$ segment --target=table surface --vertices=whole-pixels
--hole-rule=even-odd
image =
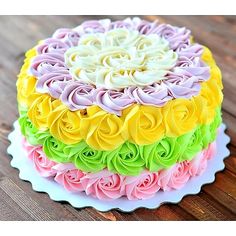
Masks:
[[[236,220],[236,100],[236,16],[143,16],[143,18],[150,20],[160,19],[159,21],[168,23],[179,26],[185,26],[191,29],[196,41],[208,46],[212,51],[218,64],[222,71],[224,87],[223,118],[228,127],[227,134],[231,137],[231,141],[228,146],[232,155],[225,160],[226,169],[216,174],[216,179],[214,183],[204,186],[199,194],[192,196],[185,196],[179,204],[165,204],[155,210],[139,209],[131,213],[124,213],[114,210],[104,213],[91,208],[80,209],[76,209],[65,202],[53,202],[46,193],[38,193],[33,191],[30,183],[19,179],[17,169],[13,169],[10,165],[11,158],[6,152],[9,142],[7,138],[8,134],[12,131],[12,125],[18,116],[16,98],[16,88],[15,86],[17,75],[24,59],[24,52],[36,44],[38,40],[49,37],[57,28],[64,27],[74,27],[85,20],[103,18],[122,19],[127,16],[13,16],[0,16],[0,102],[1,106],[0,119],[0,220]]]

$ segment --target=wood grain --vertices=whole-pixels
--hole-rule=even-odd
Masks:
[[[30,183],[19,179],[17,170],[10,167],[10,156],[5,152],[9,144],[7,136],[12,129],[12,123],[16,120],[18,115],[16,101],[16,87],[15,89],[16,77],[24,58],[24,52],[36,44],[39,39],[48,38],[58,27],[74,27],[85,20],[92,19],[111,18],[116,20],[125,18],[127,16],[13,16],[0,16],[0,102],[1,106],[0,121],[0,220],[109,220],[113,221],[124,220],[236,220],[236,100],[236,16],[143,16],[143,18],[150,20],[157,20],[179,26],[185,26],[192,30],[195,40],[208,46],[212,51],[223,73],[224,92],[223,113],[223,120],[228,125],[227,133],[232,138],[229,147],[231,154],[225,161],[226,166],[225,170],[217,174],[215,182],[203,187],[200,193],[194,196],[187,196],[178,204],[165,204],[156,210],[138,209],[131,213],[125,213],[114,210],[106,213],[100,212],[92,208],[79,209],[75,209],[65,202],[55,202],[50,199],[47,194],[34,192]]]

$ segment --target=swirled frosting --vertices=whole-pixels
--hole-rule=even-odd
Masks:
[[[35,169],[39,172],[41,176],[46,177],[48,177],[55,176],[56,172],[53,168],[57,163],[48,159],[42,149],[42,146],[33,146],[28,143],[24,137],[23,142],[23,146],[27,152],[28,153],[28,157],[31,159],[34,164]]]
[[[85,109],[77,110],[73,112],[66,107],[60,100],[52,98],[45,94],[38,95],[32,103],[28,111],[28,115],[33,124],[41,130],[49,130],[54,137],[67,144],[72,144],[77,143],[81,140],[85,140],[90,146],[98,150],[111,150],[116,148],[127,140],[140,145],[144,145],[151,144],[159,140],[164,136],[171,137],[176,137],[191,131],[199,125],[204,124],[208,124],[212,122],[214,118],[216,109],[222,104],[222,92],[217,83],[213,79],[202,83],[201,94],[190,99],[185,99],[179,98],[174,100],[168,101],[164,107],[159,107],[144,105],[140,105],[134,104],[124,109],[120,117],[105,111],[97,106],[90,106]]]
[[[190,98],[199,94],[201,81],[206,81],[209,77],[209,67],[202,61],[201,56],[207,60],[212,57],[204,57],[203,46],[191,41],[190,31],[184,27],[180,28],[165,24],[159,24],[156,22],[150,22],[137,18],[129,19],[113,22],[109,20],[91,21],[85,22],[74,29],[58,29],[51,38],[40,41],[38,45],[34,48],[35,53],[28,53],[26,63],[29,64],[29,68],[21,73],[20,77],[23,77],[26,71],[30,72],[27,77],[31,76],[28,83],[18,83],[18,99],[23,101],[25,99],[25,107],[30,105],[28,99],[33,98],[34,89],[40,93],[48,93],[54,98],[59,99],[73,111],[93,105],[97,105],[109,112],[120,116],[123,110],[134,103],[157,106],[164,106],[167,101],[177,98]],[[149,49],[159,44],[163,46],[168,45],[169,50],[176,54],[177,59],[174,67],[168,71],[162,80],[151,84],[147,81],[147,85],[142,85],[139,80],[137,85],[127,86],[130,88],[120,88],[106,89],[106,86],[101,88],[94,84],[93,88],[87,95],[87,89],[91,82],[77,83],[77,87],[70,85],[75,78],[70,72],[72,68],[68,67],[65,62],[64,54],[70,50],[74,52],[78,49],[81,53],[84,53],[81,48],[87,47],[88,57],[75,57],[76,53],[72,55],[72,63],[76,64],[77,59],[80,61],[86,60],[91,62],[83,64],[83,68],[88,67],[93,67],[93,70],[101,70],[99,66],[92,63],[92,59],[98,57],[97,53],[95,56],[90,55],[90,51],[101,50],[104,46],[106,60],[98,61],[102,66],[104,65],[109,70],[119,70],[121,76],[126,77],[125,71],[132,71],[140,74],[140,70],[144,65],[142,62],[150,59],[155,50],[151,50],[151,56]],[[122,57],[110,59],[114,53],[109,54],[109,50],[114,47],[118,47],[119,43],[122,53],[127,47],[133,58]],[[148,70],[157,69],[154,64],[163,62],[162,58],[156,61],[148,63]],[[219,70],[216,65],[212,64],[212,58],[210,61],[212,74],[219,78],[217,74]],[[145,74],[141,79],[147,79],[147,76],[153,76],[142,69],[141,73]],[[118,76],[110,73],[106,81]],[[134,44],[139,53],[134,53],[132,44]],[[88,75],[93,73],[90,69],[86,75],[88,79]],[[141,60],[136,60],[138,55],[141,54]],[[119,50],[115,51],[115,56],[119,55]],[[126,60],[131,61],[131,58],[133,63],[126,63]],[[31,91],[30,98],[26,95]],[[166,67],[163,63],[160,67]],[[127,75],[133,77],[133,73]],[[105,75],[104,69],[101,74]],[[95,38],[100,35],[99,40]],[[96,48],[99,44],[100,48]],[[124,66],[124,70],[120,67]]]
[[[68,191],[73,193],[84,191],[85,193],[101,200],[113,200],[125,196],[130,200],[147,199],[152,197],[159,191],[169,191],[182,188],[188,181],[191,177],[202,175],[207,167],[208,161],[214,157],[216,153],[216,143],[214,142],[208,145],[206,149],[200,152],[190,161],[185,161],[175,164],[170,168],[165,170],[161,170],[157,172],[152,172],[145,170],[138,176],[125,176],[111,172],[106,169],[104,169],[97,173],[84,172],[77,168],[71,163],[66,164],[53,162],[46,157],[42,150],[42,146],[32,146],[23,138],[23,145],[29,157],[32,161],[36,169],[41,176],[54,178],[56,182],[64,187]]]
[[[164,168],[165,169],[170,167],[174,165],[182,154],[181,147],[180,143],[174,138],[167,138],[163,139],[159,142],[152,145],[146,145],[142,147],[142,155],[145,159],[146,167],[147,168],[151,171],[157,171]]]
[[[149,145],[140,146],[129,142],[126,142],[115,149],[110,151],[102,151],[91,148],[86,142],[82,141],[78,143],[69,145],[63,143],[51,136],[50,132],[38,130],[32,125],[31,121],[27,118],[27,114],[24,112],[19,120],[22,134],[26,137],[28,142],[33,145],[42,145],[44,152],[50,160],[62,163],[68,163],[72,162],[80,170],[88,172],[98,172],[105,168],[114,173],[132,176],[138,176],[145,168],[151,171],[157,171],[170,168],[175,164],[187,160],[191,160],[196,154],[215,140],[217,133],[217,129],[221,123],[221,114],[220,109],[217,109],[215,118],[213,122],[209,124],[200,126],[182,136],[170,138],[171,137],[164,137],[159,141]]]
[[[132,31],[125,29],[115,29],[104,33],[88,34],[81,36],[78,46],[68,49],[65,54],[65,62],[71,73],[73,78],[80,81],[93,84],[97,87],[100,87],[108,89],[121,89],[130,86],[145,86],[164,79],[169,70],[175,65],[178,57],[176,53],[168,48],[168,41],[167,41],[155,34],[149,35],[143,35],[136,31]]]
[[[67,145],[64,149],[63,151],[70,160],[74,163],[77,168],[88,172],[97,172],[105,168],[105,154],[106,153],[95,150],[90,147],[84,142],[80,142],[79,144],[75,145]]]
[[[70,47],[76,46],[78,43],[80,36],[79,32],[75,30],[66,28],[62,28],[57,30],[56,30],[52,37],[53,39],[57,39],[64,43]]]
[[[63,90],[61,94],[61,101],[68,106],[70,110],[75,111],[80,109],[84,109],[90,106],[94,103],[94,88],[92,85],[88,84],[82,83],[79,81],[74,81],[70,83],[67,83]]]
[[[119,173],[123,175],[138,175],[141,171],[142,170],[145,163],[144,159],[142,157],[141,159],[140,149],[137,145],[127,142],[119,148],[117,149],[113,152],[106,153],[106,161],[108,170]]]
[[[61,184],[67,191],[74,192],[79,192],[84,190],[81,179],[86,175],[81,171],[80,170],[75,168],[74,165],[69,163],[70,164],[58,164],[53,166],[52,169],[53,170],[56,172],[56,175],[54,179],[57,183]]]
[[[209,49],[195,42],[189,29],[143,20],[136,18],[112,22],[108,19],[96,21],[87,21],[73,29],[58,29],[51,37],[41,41],[27,53],[17,81],[17,97],[20,116],[19,121],[22,133],[25,137],[24,146],[37,171],[44,177],[53,178],[67,190],[73,192],[83,192],[103,200],[115,199],[125,196],[130,200],[151,198],[156,192],[182,188],[192,176],[201,175],[206,168],[208,160],[214,155],[215,149],[214,143],[221,120],[222,88],[222,76]]]

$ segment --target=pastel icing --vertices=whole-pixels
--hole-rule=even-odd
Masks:
[[[68,159],[69,160],[73,162],[78,169],[89,172],[96,172],[100,171],[105,168],[105,153],[97,150],[93,149],[84,142],[83,141],[76,145],[68,145],[61,150],[61,152],[65,154]],[[52,156],[53,159],[56,156]]]
[[[198,124],[210,123],[215,115],[215,108],[222,103],[222,86],[219,81],[220,74],[216,73],[217,77],[212,77],[208,80],[202,83],[200,94],[191,98],[186,100],[179,98],[174,100],[170,100],[169,93],[159,85],[155,85],[157,89],[152,92],[153,88],[130,88],[125,90],[125,94],[113,91],[97,91],[95,88],[95,95],[93,86],[82,84],[78,85],[76,81],[67,86],[64,80],[55,81],[45,86],[57,85],[57,97],[62,89],[66,93],[59,96],[64,98],[62,103],[59,99],[50,98],[45,94],[34,92],[35,84],[37,87],[36,79],[32,76],[32,83],[25,83],[24,77],[28,64],[22,70],[17,83],[19,92],[18,97],[21,107],[25,108],[30,107],[28,112],[29,116],[35,125],[41,130],[47,130],[50,126],[50,131],[56,138],[65,143],[69,144],[78,143],[82,138],[94,148],[101,150],[111,150],[115,148],[124,141],[128,140],[136,143],[142,145],[150,144],[161,139],[163,135],[172,136],[177,136],[188,132],[195,128]],[[79,122],[73,125],[73,119],[66,116],[74,116],[81,124],[85,121],[85,124],[91,124],[91,117],[88,119],[89,110],[99,110],[94,104],[86,108],[86,104],[90,104],[90,99],[101,107],[101,110],[109,110],[110,114],[121,115],[114,119],[117,127],[123,123],[123,127],[120,130],[119,142],[115,145],[106,143],[102,141],[100,135],[98,140],[91,137],[88,138],[80,127]],[[163,117],[162,122],[163,126],[159,127],[161,132],[157,133],[152,140],[147,136],[142,137],[139,132],[134,138],[133,130],[132,132],[127,129],[127,124],[133,120],[138,121],[138,116],[143,113],[142,109],[148,109],[148,106],[152,108],[146,113],[151,116],[152,110]],[[55,114],[62,114],[68,122],[67,125],[76,127],[74,131],[70,129],[65,129],[61,127],[62,123],[54,123]],[[180,104],[183,109],[190,114],[185,119],[179,120],[180,114],[175,117],[176,110],[180,108],[177,104]],[[147,104],[139,106],[131,103],[135,100]],[[94,127],[95,133],[100,132],[98,128],[99,123],[96,123]],[[148,105],[150,100],[154,100],[157,106]],[[164,100],[165,97],[166,101],[164,106],[158,108]],[[159,101],[154,99],[156,95],[162,97]],[[107,115],[106,111],[98,114],[103,114],[103,120]],[[158,129],[158,121],[156,125],[153,130]],[[59,125],[60,129],[55,129],[55,125]],[[29,57],[35,53],[28,53]],[[77,110],[77,108],[85,108],[82,110]],[[72,108],[68,110],[67,105]],[[208,59],[207,63],[212,64]],[[70,113],[71,110],[77,113]],[[27,63],[31,59],[27,58]],[[63,106],[64,101],[67,106]],[[62,115],[57,118],[61,119]],[[201,73],[205,73],[203,69]],[[132,94],[134,98],[131,100]],[[109,133],[109,129],[105,132]],[[133,133],[130,136],[129,132]],[[118,104],[118,97],[120,99]]]
[[[42,40],[25,54],[25,59],[17,80],[17,98],[20,117],[19,122],[23,139],[23,145],[35,168],[41,176],[49,178],[61,185],[69,192],[83,192],[101,200],[117,199],[124,196],[131,200],[152,198],[158,191],[170,191],[181,188],[193,177],[203,174],[206,170],[209,160],[216,154],[216,145],[215,141],[221,121],[221,108],[223,93],[222,75],[210,50],[206,47],[195,42],[190,30],[155,21],[151,22],[136,17],[118,21],[112,21],[108,19],[87,21],[73,29],[65,28],[58,29],[51,37]]]
[[[160,185],[162,190],[167,191],[171,190],[172,189],[181,189],[188,181],[190,177],[190,175],[187,162],[181,162],[170,168],[168,170],[160,171],[159,176],[158,184]],[[192,159],[195,160],[195,159],[196,158]]]
[[[75,144],[67,145],[56,139],[47,131],[41,131],[34,127],[25,112],[19,120],[22,133],[32,145],[42,145],[44,153],[46,154],[48,158],[56,162],[65,163],[72,162],[77,168],[87,172],[98,172],[105,168],[112,172],[125,175],[136,176],[138,175],[146,168],[151,171],[157,171],[161,169],[168,169],[178,162],[192,159],[195,155],[214,141],[217,135],[217,129],[222,122],[220,109],[217,109],[215,118],[213,122],[209,124],[200,126],[186,134],[178,137],[164,137],[159,141],[149,145],[140,146],[129,142],[127,142],[115,149],[110,151],[102,151],[91,148],[86,142],[82,141]]]
[[[65,62],[73,78],[80,81],[96,85],[96,87],[100,87],[108,89],[120,89],[134,85],[141,86],[145,86],[164,79],[169,70],[174,66],[177,60],[177,54],[168,48],[168,42],[156,34],[146,35],[139,34],[139,31],[132,31],[122,28],[124,29],[114,29],[104,33],[88,34],[82,35],[79,41],[79,46],[68,49],[65,54]]]
[[[126,176],[113,173],[105,169],[97,173],[84,172],[78,169],[72,163],[65,164],[52,162],[45,157],[42,150],[42,146],[32,146],[23,139],[23,145],[39,174],[44,177],[51,177],[59,184],[63,186],[67,191],[75,193],[84,191],[86,194],[101,200],[113,200],[124,196],[131,200],[142,200],[151,198],[160,191],[170,191],[182,188],[192,177],[202,175],[206,170],[208,161],[214,157],[216,153],[216,143],[214,142],[210,144],[206,149],[200,152],[190,161],[185,161],[176,164],[172,167],[166,170],[161,170],[157,172],[150,172],[145,170],[138,176]],[[44,161],[38,161],[38,154],[35,159],[35,153],[41,153],[44,157]]]
[[[123,20],[123,23],[119,22],[102,21],[85,23],[85,25],[72,29],[60,29],[55,32],[53,37],[39,42],[35,50],[36,54],[28,54],[34,57],[30,66],[29,71],[37,78],[36,90],[41,93],[48,93],[53,97],[61,100],[72,110],[78,109],[82,106],[99,105],[103,109],[114,114],[121,115],[121,111],[132,103],[139,103],[145,105],[164,106],[166,101],[176,98],[189,98],[199,93],[200,87],[199,82],[206,81],[209,77],[209,67],[203,63],[200,58],[203,52],[203,47],[195,43],[191,46],[190,39],[190,31],[185,28],[179,28],[164,24],[158,25],[157,22],[148,22],[136,18]],[[128,93],[129,98],[127,98],[127,92],[123,89],[120,90],[120,98],[124,94],[125,99],[117,105],[116,101],[113,102],[113,96],[107,96],[103,97],[103,102],[92,99],[97,93],[96,87],[91,92],[90,103],[85,95],[87,101],[84,105],[83,99],[79,101],[74,93],[75,87],[70,96],[68,94],[68,90],[60,99],[66,85],[71,83],[72,78],[65,64],[64,55],[66,49],[72,49],[80,43],[80,38],[89,37],[94,33],[102,33],[106,32],[112,34],[113,31],[123,32],[132,31],[139,32],[140,37],[152,37],[153,34],[167,41],[170,46],[176,40],[176,45],[173,50],[178,54],[178,60],[173,71],[169,71],[170,75],[167,74],[163,80],[158,83],[160,88],[156,89],[157,85],[155,83],[148,86],[143,86],[143,88],[138,87],[139,93]],[[152,91],[153,95],[150,98],[141,91],[147,92]],[[78,82],[78,90],[82,89]],[[97,27],[101,30],[96,31]],[[213,68],[212,72],[217,71]],[[89,30],[86,29],[89,25]]]
[[[135,99],[130,96],[129,95],[127,92],[123,92],[119,91],[102,89],[96,89],[93,94],[94,94],[94,104],[98,105],[99,107],[108,112],[120,116],[122,115],[122,111],[130,106],[134,103]]]
[[[75,111],[80,109],[84,109],[88,107],[89,106],[93,105],[94,101],[94,88],[92,85],[88,84],[81,83],[80,81],[74,81],[70,83],[68,83],[64,86],[63,91],[61,94],[61,101],[68,106],[71,111]]]
[[[153,197],[157,191],[158,192],[160,189],[160,185],[159,187],[158,181],[159,177],[158,172],[156,173],[152,173],[147,171],[143,171],[138,177],[131,177],[129,176],[125,178],[125,193],[127,197],[129,200],[146,199]]]
[[[27,152],[29,159],[31,159],[34,164],[35,169],[39,172],[41,176],[46,177],[50,177],[55,175],[56,173],[56,172],[53,168],[57,163],[48,159],[44,153],[42,149],[42,146],[33,146],[28,143],[24,138],[23,140],[23,145],[25,149]]]
[[[81,179],[86,175],[81,171],[77,169],[75,169],[74,165],[70,164],[58,164],[52,167],[52,168],[56,173],[56,175],[54,179],[57,183],[61,184],[67,191],[74,192],[79,192],[84,190]]]
[[[81,180],[84,186],[85,193],[101,200],[108,200],[117,199],[124,195],[125,194],[124,190],[124,186],[123,181],[124,183],[124,177],[120,175],[116,174],[114,174],[106,170],[104,170],[100,172],[95,174],[88,174]]]
[[[70,47],[76,46],[78,43],[80,36],[79,32],[75,30],[67,28],[61,28],[57,30],[56,30],[53,35],[52,37],[53,39],[57,39],[59,40]]]
[[[170,101],[163,107],[145,106],[133,105],[123,110],[121,117],[106,112],[97,106],[91,106],[84,110],[71,111],[58,100],[54,100],[46,95],[42,95],[33,102],[28,112],[28,116],[35,126],[41,130],[49,129],[50,132],[54,137],[67,144],[77,143],[83,139],[92,147],[99,150],[111,150],[128,140],[136,143],[140,145],[145,145],[150,144],[159,140],[165,135],[171,137],[175,137],[189,132],[198,125],[212,122],[214,118],[216,108],[222,103],[222,94],[218,100],[211,98],[220,90],[212,90],[206,86],[206,92],[210,92],[205,98],[204,91],[202,96],[198,96],[189,100],[183,99],[178,99]],[[93,125],[92,134],[88,136],[87,131]],[[106,126],[107,122],[109,122],[110,126]],[[61,122],[62,117],[65,122]],[[117,140],[113,143],[111,140]],[[97,135],[98,133],[103,135]]]

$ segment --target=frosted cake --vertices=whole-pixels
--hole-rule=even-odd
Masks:
[[[209,49],[195,41],[190,31],[184,27],[177,27],[167,24],[146,21],[139,18],[129,18],[122,21],[112,21],[108,19],[93,21],[87,21],[72,29],[63,28],[58,30],[49,38],[39,41],[37,45],[31,49],[27,53],[17,81],[17,97],[20,116],[18,120],[21,128],[23,147],[40,175],[61,185],[67,191],[80,192],[102,200],[111,200],[124,197],[130,200],[151,198],[160,191],[173,191],[182,188],[190,179],[202,174],[206,169],[209,159],[213,158],[217,150],[216,144],[217,130],[221,122],[222,87],[221,73]]]

